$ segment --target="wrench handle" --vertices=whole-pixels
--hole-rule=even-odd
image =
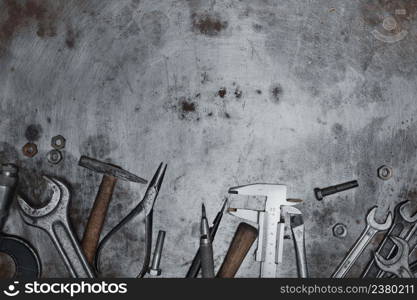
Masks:
[[[89,263],[93,264],[97,249],[99,240],[110,202],[112,197],[117,178],[109,175],[104,175],[101,182],[100,186],[89,217],[82,241],[82,247]]]
[[[84,255],[80,246],[73,232],[69,227],[69,223],[65,224],[59,221],[52,224],[52,229],[48,232],[50,232],[50,236],[55,246],[63,260],[68,270],[73,278],[94,278],[95,276],[87,260]]]
[[[377,232],[377,230],[368,225],[363,232],[342,262],[333,274],[331,278],[344,278],[358,258],[362,254],[365,249]]]

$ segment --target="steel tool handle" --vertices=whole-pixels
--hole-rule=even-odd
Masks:
[[[240,223],[233,238],[225,258],[217,274],[217,277],[222,278],[234,278],[234,277],[251,247],[258,236],[258,232],[256,228],[248,224],[244,223]]]
[[[52,224],[52,228],[49,231],[50,235],[55,246],[61,256],[62,257],[67,268],[73,278],[93,278],[95,277],[93,272],[83,253],[81,248],[76,238],[73,233],[69,228],[69,224],[65,224],[60,221],[57,221]]]
[[[97,249],[100,236],[107,213],[108,207],[111,200],[114,188],[117,181],[117,178],[108,175],[104,175],[101,182],[94,204],[89,217],[82,241],[82,247],[89,263],[93,264]]]
[[[214,278],[214,262],[212,245],[209,243],[205,244],[200,244],[200,251],[201,263],[202,277],[205,278]]]
[[[342,262],[334,273],[333,272],[332,278],[344,278],[358,258],[362,254],[366,247],[377,232],[377,230],[368,225],[367,226],[361,235]]]
[[[308,272],[307,265],[305,248],[304,233],[304,226],[299,226],[291,229],[293,234],[294,243],[296,252],[297,263],[299,276],[301,278],[308,278]]]

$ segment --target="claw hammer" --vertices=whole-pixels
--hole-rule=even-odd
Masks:
[[[146,184],[147,180],[139,177],[115,165],[107,163],[82,155],[79,161],[79,166],[104,174],[89,217],[82,241],[82,247],[89,263],[93,264],[100,236],[107,213],[108,207],[112,197],[114,189],[118,179],[134,182]]]
[[[286,196],[287,189],[285,185],[275,184],[261,184],[257,183],[248,185],[230,188],[229,193],[234,194],[254,196],[266,196],[265,209],[263,210],[235,209],[229,209],[229,213],[252,222],[258,223],[259,227],[259,232],[258,245],[255,257],[256,261],[261,261],[261,269],[260,276],[263,278],[272,278],[276,277],[277,264],[282,262],[284,230],[285,223],[281,219],[281,207],[294,205],[302,201],[298,199],[287,199]]]

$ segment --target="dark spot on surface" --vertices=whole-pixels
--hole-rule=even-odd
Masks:
[[[210,112],[206,115],[210,117],[213,116],[213,112]]]
[[[192,16],[192,24],[194,31],[196,31],[200,33],[211,37],[216,36],[221,32],[221,31],[226,29],[228,25],[228,22],[223,20],[218,16],[216,15],[202,14],[198,14],[194,13]]]
[[[78,35],[74,30],[73,28],[69,27],[68,28],[66,32],[66,36],[65,41],[66,46],[70,49],[73,49],[75,47],[76,39]]]
[[[195,96],[195,98],[200,98],[201,94],[199,93],[198,92]]]
[[[12,145],[5,142],[0,142],[0,164],[7,163],[16,163],[16,161],[18,158],[18,150],[13,146]]]
[[[195,103],[186,101],[187,100],[182,100],[181,105],[181,107],[182,111],[187,113],[190,112],[195,112],[196,108]]]
[[[56,28],[55,23],[57,17],[45,7],[43,1],[35,0],[22,1],[4,0],[3,5],[8,16],[0,23],[0,44],[4,45],[12,39],[15,33],[25,26],[30,26],[32,22],[37,22],[37,29],[36,33],[40,38],[56,36]]]
[[[15,70],[14,66],[13,68],[12,66],[10,69],[11,72],[14,72]]]
[[[259,95],[263,94],[262,93],[262,91],[258,89],[257,91],[256,89],[256,93]]]
[[[51,118],[49,117],[47,117],[47,123],[50,124],[51,122]]]
[[[263,28],[263,26],[259,24],[253,24],[253,26],[252,26],[255,32],[260,32]]]
[[[203,72],[202,74],[201,72],[201,83],[203,84],[209,81],[209,77],[207,72]]]
[[[227,89],[224,87],[222,88],[218,91],[218,96],[222,98],[224,98],[227,92]]]
[[[230,119],[231,117],[229,113],[225,112],[225,114],[224,114],[227,119]]]
[[[339,136],[344,132],[343,126],[339,123],[335,123],[332,127],[332,131],[334,135]]]
[[[25,135],[26,139],[31,142],[39,140],[39,139],[41,136],[42,131],[42,127],[38,124],[31,124],[26,128]]]
[[[283,90],[280,84],[276,84],[278,85],[274,85],[271,89],[271,95],[273,99],[275,102],[279,102],[281,97],[283,93]]]
[[[236,98],[239,99],[241,98],[243,93],[242,90],[238,89],[240,88],[238,87],[236,88],[234,93]]]

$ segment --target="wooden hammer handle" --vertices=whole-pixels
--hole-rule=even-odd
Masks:
[[[107,213],[108,208],[110,203],[115,185],[117,181],[117,178],[108,175],[104,175],[101,182],[94,204],[89,217],[82,241],[82,246],[85,255],[89,263],[93,264],[99,240],[100,236]]]
[[[224,260],[217,275],[218,278],[234,278],[234,277],[251,247],[258,235],[257,229],[250,225],[245,223],[240,223],[237,229],[230,245],[228,251]]]

